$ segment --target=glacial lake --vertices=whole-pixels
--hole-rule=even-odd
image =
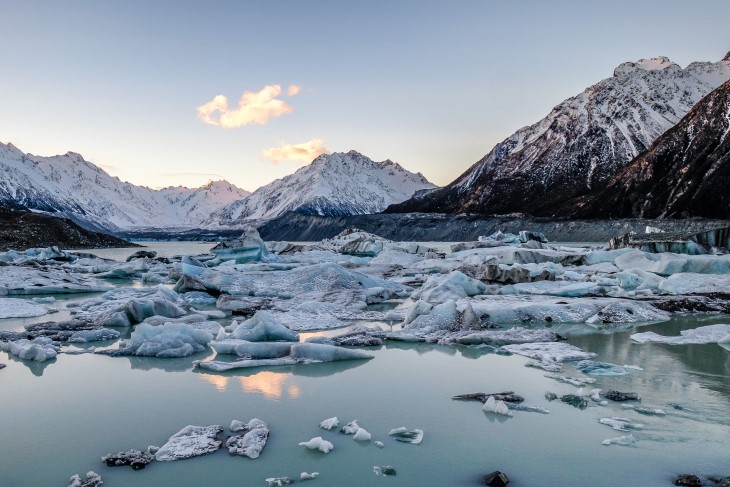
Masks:
[[[509,474],[513,486],[670,486],[676,473],[730,475],[730,352],[716,344],[700,345],[636,344],[629,337],[636,327],[605,334],[583,325],[557,329],[574,345],[597,354],[596,361],[641,367],[625,376],[597,377],[596,388],[639,392],[644,406],[663,408],[667,416],[645,416],[614,402],[605,407],[592,404],[584,411],[544,397],[547,390],[560,395],[576,392],[576,387],[544,377],[544,371],[524,366],[528,358],[493,354],[485,348],[386,342],[385,347],[370,349],[374,360],[257,369],[217,374],[194,371],[191,362],[214,356],[214,352],[180,359],[162,359],[60,354],[56,360],[40,364],[20,361],[0,352],[2,398],[0,402],[0,487],[68,485],[69,476],[93,470],[102,475],[105,487],[128,486],[266,485],[265,478],[285,476],[297,479],[300,472],[320,472],[310,486],[432,485],[437,486],[481,485],[483,475],[497,469]],[[232,419],[246,421],[255,417],[266,421],[272,431],[267,446],[258,460],[230,456],[225,449],[208,456],[174,462],[154,462],[142,471],[106,467],[99,459],[104,454],[159,445],[186,425],[229,425]],[[453,395],[474,392],[498,392],[512,390],[525,397],[525,404],[549,408],[550,414],[516,411],[511,419],[483,413],[481,403],[451,400]],[[717,323],[730,323],[730,315],[696,315],[673,318],[670,322],[640,326],[640,330],[675,336],[680,330]],[[319,422],[336,415],[343,425],[354,419],[386,447],[353,441],[352,437],[319,429]],[[149,244],[149,249],[168,255],[205,252],[212,244],[176,242]],[[403,426],[425,430],[421,445],[400,444],[386,435],[390,429]],[[645,426],[629,432],[616,431],[597,422],[603,417],[626,417]],[[318,435],[334,443],[334,450],[325,455],[297,445]],[[632,433],[638,442],[630,446],[602,446],[601,441]],[[97,255],[122,259],[139,249],[95,249]],[[0,329],[21,329],[29,320],[0,319]],[[373,466],[393,465],[398,474],[393,477],[375,476]],[[52,306],[63,309],[66,303],[90,298],[90,294],[59,298]],[[566,365],[564,375],[587,377]],[[61,313],[33,319],[39,321],[60,319]],[[322,332],[329,335],[342,333],[341,329]]]

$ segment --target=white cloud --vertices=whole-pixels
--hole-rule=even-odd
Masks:
[[[224,95],[217,95],[212,100],[197,108],[198,118],[205,123],[226,128],[236,128],[244,125],[255,124],[265,125],[270,119],[292,112],[294,108],[283,100],[277,98],[282,92],[281,86],[276,84],[266,86],[257,92],[244,91],[236,108],[229,107],[228,100]],[[287,92],[290,97],[297,94],[300,88],[296,85],[291,85]]]
[[[266,149],[261,152],[261,158],[274,162],[279,162],[285,160],[303,162],[307,164],[321,154],[329,154],[330,152],[324,145],[324,141],[320,139],[313,139],[304,143],[298,144],[286,144],[282,141],[278,147]]]
[[[292,84],[288,87],[287,91],[287,95],[290,96],[294,96],[298,94],[301,90],[301,86]]]

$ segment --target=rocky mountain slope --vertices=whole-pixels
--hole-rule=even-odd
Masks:
[[[301,168],[294,173],[260,188],[247,198],[230,204],[215,213],[204,222],[206,227],[240,225],[248,221],[261,221],[275,218],[289,211],[314,215],[341,215],[364,214],[381,212],[389,205],[406,200],[418,191],[436,188],[419,173],[411,173],[390,160],[376,162],[355,151],[344,153],[335,153],[318,156],[311,164]]]
[[[533,125],[521,129],[497,145],[484,157],[448,186],[424,196],[388,208],[388,212],[424,211],[429,212],[500,214],[523,212],[535,215],[546,215],[564,202],[602,187],[630,161],[649,147],[660,135],[673,126],[703,97],[730,78],[730,56],[716,63],[696,62],[683,69],[664,57],[625,63],[616,68],[612,77],[601,81],[555,107],[545,118]]]
[[[0,207],[0,251],[6,251],[11,249],[24,250],[33,247],[40,247],[57,246],[63,249],[127,247],[135,247],[139,245],[108,235],[84,229],[67,219],[57,218],[42,214],[19,210],[12,210]]]
[[[199,188],[172,187],[156,190],[121,181],[73,152],[51,157],[42,157],[24,153],[13,145],[0,143],[0,205],[7,207],[20,207],[47,212],[62,217],[69,218],[86,227],[114,231],[136,228],[175,228],[196,227],[215,210],[233,201],[246,197],[249,193],[225,181],[211,182]]]
[[[599,218],[637,217],[644,218],[685,218],[689,217],[730,218],[730,101],[730,80],[704,98],[674,127],[661,136],[650,149],[632,161],[611,180],[606,187],[589,195],[570,201],[553,211],[556,215]]]

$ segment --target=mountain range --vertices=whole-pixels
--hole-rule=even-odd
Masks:
[[[543,120],[519,130],[500,143],[453,182],[443,188],[388,208],[390,213],[427,212],[497,214],[525,213],[537,216],[553,216],[556,209],[570,200],[602,188],[635,157],[647,150],[658,137],[679,122],[698,101],[730,78],[730,55],[718,62],[695,62],[683,69],[665,57],[660,57],[621,64],[615,69],[612,77],[603,80],[559,104]]]
[[[390,160],[376,162],[354,151],[322,155],[293,174],[264,186],[252,194],[226,181],[212,181],[200,188],[170,187],[157,190],[122,181],[73,152],[51,157],[42,157],[24,153],[14,145],[0,143],[0,206],[44,212],[72,220],[87,228],[114,232],[147,229],[221,228],[242,226],[249,222],[272,219],[288,211],[321,215],[345,215],[381,212],[389,205],[406,200],[417,191],[436,188],[421,175],[409,172]]]

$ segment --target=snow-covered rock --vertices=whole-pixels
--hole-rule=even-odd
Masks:
[[[201,426],[196,426],[188,425],[170,438],[155,454],[156,461],[171,461],[190,458],[215,452],[221,448],[222,442],[216,438],[223,431],[223,427],[219,425]]]

